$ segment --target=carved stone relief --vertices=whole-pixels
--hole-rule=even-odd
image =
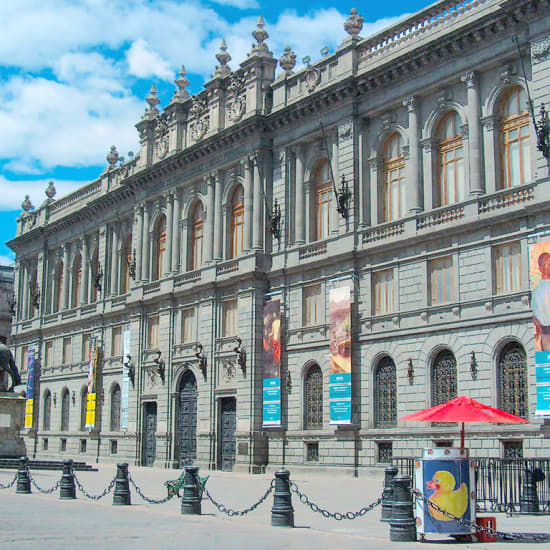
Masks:
[[[550,54],[550,35],[538,41],[531,42],[531,52],[533,63],[539,63],[549,58]]]

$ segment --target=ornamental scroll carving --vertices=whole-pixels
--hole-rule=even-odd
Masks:
[[[168,152],[169,148],[169,136],[168,123],[165,115],[158,117],[155,132],[155,137],[157,154],[159,158],[164,158]]]
[[[531,42],[531,52],[533,63],[539,63],[549,58],[550,54],[550,35],[538,41]]]
[[[231,81],[228,89],[231,94],[226,103],[227,111],[229,120],[236,122],[240,120],[246,111],[245,79],[244,75],[239,75],[236,73],[231,73]]]
[[[223,384],[230,384],[234,381],[236,374],[236,366],[234,362],[235,361],[227,360],[223,362]]]
[[[192,106],[189,112],[190,117],[195,120],[191,124],[191,137],[194,141],[198,141],[204,137],[209,128],[209,124],[208,105],[206,100],[201,98],[198,96],[194,96]]]

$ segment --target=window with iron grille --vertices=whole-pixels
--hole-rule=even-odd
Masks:
[[[45,393],[44,400],[43,426],[43,431],[49,431],[51,428],[51,393],[49,390]]]
[[[528,418],[527,379],[527,368],[526,355],[522,346],[516,342],[512,342],[505,346],[499,356],[498,369],[498,407],[503,410],[510,413],[524,418]]]
[[[396,369],[393,360],[389,357],[385,357],[380,362],[376,368],[375,375],[374,398],[374,423],[376,427],[391,427],[396,425],[397,416],[396,395],[397,382],[396,379]]]
[[[453,354],[449,350],[444,350],[438,354],[432,366],[431,387],[432,388],[431,395],[432,406],[436,406],[457,397],[457,371],[456,360]]]
[[[65,452],[67,448],[67,439],[63,438],[61,439],[60,440],[60,450],[61,452]]]
[[[120,386],[117,384],[113,389],[111,395],[111,412],[110,427],[111,431],[120,431],[120,422],[121,400],[121,393]]]
[[[306,443],[306,461],[311,462],[318,462],[319,460],[319,443],[317,442],[308,442],[310,443]]]
[[[61,412],[61,424],[60,431],[68,431],[69,427],[69,415],[70,397],[68,389],[65,388],[62,393]]]
[[[512,459],[519,458],[523,458],[523,441],[503,441],[503,458],[508,458]]]
[[[322,429],[323,423],[323,388],[322,371],[318,365],[312,365],[308,371],[305,378],[305,393],[304,397],[305,409],[305,429]]]
[[[87,447],[87,440],[85,439],[81,439],[80,442],[80,452],[82,453],[86,453]]]
[[[392,442],[379,442],[378,445],[378,463],[391,463],[392,455]]]
[[[111,440],[110,443],[111,450],[110,448],[111,454],[117,454],[117,440]]]
[[[42,443],[42,449],[44,450],[48,450],[48,445],[49,443],[48,438],[43,438]]]

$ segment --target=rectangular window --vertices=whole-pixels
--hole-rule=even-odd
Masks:
[[[117,440],[112,440],[111,439],[110,444],[111,449],[110,450],[112,455],[117,454]]]
[[[157,315],[149,318],[148,323],[148,332],[147,345],[148,349],[154,349],[158,348],[159,342],[158,338],[159,326],[159,316]]]
[[[114,357],[118,357],[122,355],[122,326],[112,328],[112,342],[111,355]]]
[[[391,442],[379,442],[378,445],[378,463],[383,464],[387,464],[391,463],[393,453],[392,444]]]
[[[83,335],[82,352],[82,361],[89,361],[90,344],[91,336],[91,335],[92,334],[88,333]]]
[[[376,272],[373,275],[374,282],[373,286],[374,292],[374,314],[380,314],[389,313],[394,311],[394,294],[393,269],[387,269],[382,271]]]
[[[70,337],[64,337],[63,339],[62,362],[63,365],[67,365],[72,363],[72,338]]]
[[[234,336],[238,334],[238,304],[236,299],[232,300],[228,300],[223,303],[223,336],[226,337],[230,336]]]
[[[48,438],[43,438],[42,443],[42,447],[44,451],[48,450]]]
[[[319,462],[319,443],[317,442],[312,442],[310,443],[306,443],[306,461],[311,462]]]
[[[53,366],[54,348],[54,342],[55,341],[51,340],[45,343],[45,366],[49,367]]]
[[[86,453],[87,447],[87,440],[85,439],[81,439],[80,442],[80,453]]]
[[[304,326],[315,326],[322,323],[322,303],[321,284],[304,287],[303,296]]]
[[[495,293],[498,294],[512,292],[520,290],[521,284],[520,242],[514,242],[499,246],[494,248],[494,263]]]
[[[67,448],[67,439],[63,438],[61,439],[60,440],[60,450],[61,452],[65,452]]]
[[[195,340],[194,332],[195,318],[195,311],[193,307],[189,309],[183,310],[182,315],[182,343],[189,343]]]
[[[429,261],[430,285],[430,304],[433,305],[448,303],[453,300],[453,264],[451,255]]]
[[[523,458],[523,443],[520,439],[520,441],[503,441],[503,458],[511,458],[509,459],[518,458]]]

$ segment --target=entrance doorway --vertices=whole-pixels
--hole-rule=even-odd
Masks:
[[[145,403],[144,410],[144,429],[143,452],[142,466],[153,466],[156,455],[156,439],[157,417],[157,406],[156,402],[152,402],[148,403]]]
[[[220,402],[220,454],[219,467],[224,471],[232,471],[235,460],[236,443],[235,442],[236,418],[236,400],[233,396],[226,398],[222,398]]]
[[[178,402],[178,417],[177,438],[178,436],[176,457],[178,462],[178,468],[182,468],[186,465],[192,464],[196,459],[197,395],[197,384],[195,376],[191,371],[187,371],[181,379],[178,391],[179,395]]]

